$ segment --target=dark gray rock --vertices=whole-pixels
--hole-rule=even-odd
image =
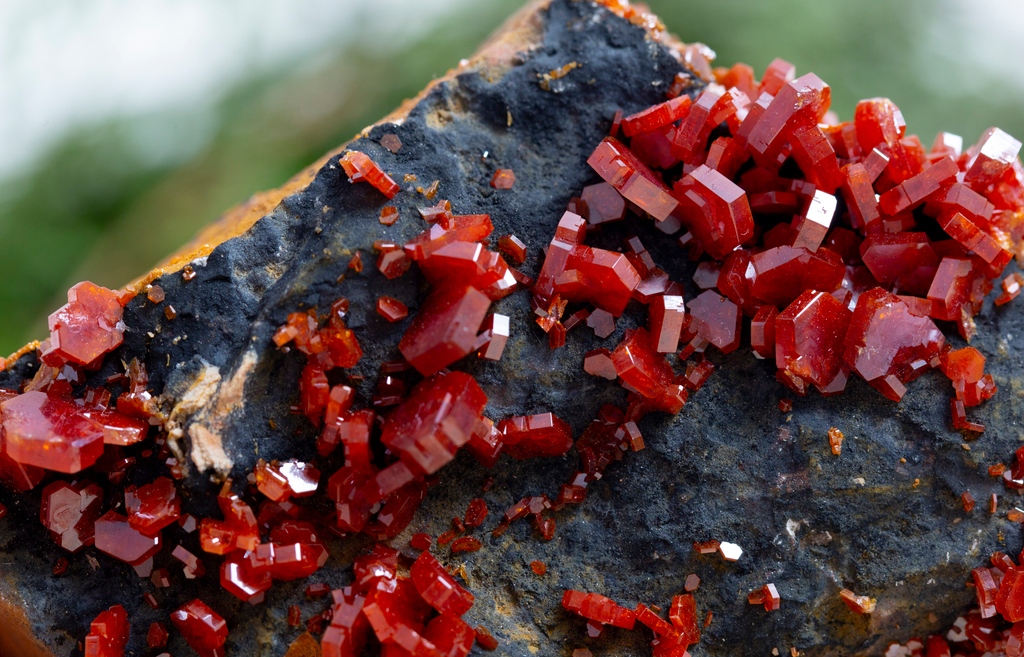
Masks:
[[[970,603],[969,573],[995,550],[1018,551],[1021,527],[1004,519],[1016,496],[987,476],[986,465],[1008,461],[1021,440],[1024,315],[1013,305],[982,312],[976,341],[1001,389],[995,399],[971,413],[989,428],[967,451],[962,434],[949,430],[950,383],[937,373],[914,382],[902,404],[892,404],[858,380],[841,397],[797,399],[792,414],[778,412],[777,401],[791,395],[775,381],[771,364],[755,360],[746,348],[728,357],[712,356],[719,369],[678,416],[651,415],[640,424],[648,448],[611,467],[583,505],[558,512],[555,540],[543,543],[527,523],[518,523],[499,539],[480,531],[485,549],[461,556],[477,601],[467,620],[490,627],[502,643],[498,653],[518,657],[566,655],[585,645],[597,655],[648,655],[647,632],[610,629],[600,641],[586,640],[583,620],[563,613],[558,602],[566,587],[595,591],[632,606],[639,601],[666,607],[688,573],[699,574],[698,609],[715,615],[693,655],[766,655],[795,647],[807,655],[880,654],[887,643],[944,629]],[[426,201],[413,191],[396,197],[402,219],[389,229],[376,220],[384,197],[367,185],[350,185],[333,158],[306,189],[287,198],[246,233],[217,247],[187,283],[176,273],[158,280],[178,314],[171,322],[141,295],[126,308],[127,340],[90,381],[101,381],[135,356],[145,361],[154,393],[164,392],[169,410],[209,367],[244,385],[244,403],[219,416],[212,402],[196,414],[179,414],[183,429],[202,422],[221,436],[234,480],[242,482],[258,458],[314,458],[315,430],[292,413],[303,356],[274,349],[269,338],[290,312],[348,297],[365,357],[354,370],[364,401],[373,393],[380,363],[398,358],[397,343],[408,323],[388,324],[374,312],[375,297],[389,293],[416,309],[427,287],[415,269],[391,282],[376,272],[370,246],[377,238],[403,242],[424,229],[415,209]],[[424,187],[436,179],[458,213],[490,213],[498,236],[513,232],[530,246],[525,272],[536,275],[542,253],[568,200],[596,178],[584,161],[604,134],[616,109],[632,112],[659,101],[680,64],[638,28],[589,3],[555,0],[543,15],[542,41],[497,81],[470,69],[435,87],[400,125],[380,124],[350,146],[368,153],[398,180],[413,173]],[[39,490],[19,497],[0,491],[11,516],[0,522],[0,594],[23,603],[38,635],[57,655],[75,654],[93,616],[115,602],[129,609],[133,631],[129,654],[144,655],[146,628],[197,595],[229,619],[229,655],[282,655],[299,632],[286,625],[288,605],[300,604],[305,618],[327,607],[302,595],[306,582],[277,583],[260,606],[243,604],[219,589],[215,559],[207,558],[208,575],[188,582],[165,549],[156,564],[172,568],[173,588],[154,591],[162,607],[153,611],[141,598],[152,586],[126,566],[90,549],[71,557],[67,575],[54,578],[50,570],[61,553],[38,524]],[[554,410],[580,433],[603,402],[623,402],[624,390],[582,372],[582,355],[593,347],[616,345],[624,329],[645,321],[644,309],[632,304],[609,340],[598,340],[585,328],[570,332],[566,347],[553,352],[529,315],[528,293],[517,293],[493,307],[513,318],[513,338],[499,364],[468,358],[456,365],[474,374],[490,397],[490,418]],[[553,493],[578,465],[572,452],[566,458],[522,463],[504,459],[489,473],[464,454],[445,469],[407,533],[393,542],[404,550],[411,531],[443,532],[491,475],[489,531],[503,510],[527,494]],[[637,218],[628,223],[675,280],[689,284],[692,266],[672,240]],[[368,544],[364,539],[336,539],[328,565],[311,579],[337,587],[349,582],[351,558]],[[215,514],[209,477],[193,468],[184,484],[189,512]],[[713,538],[739,543],[745,552],[737,564],[693,553],[692,541]],[[873,616],[855,616],[837,598],[843,586],[879,599]],[[784,600],[771,615],[746,603],[746,594],[773,581]],[[0,386],[13,387],[35,371],[32,356],[0,374]],[[514,169],[518,180],[511,191],[495,191],[487,184],[497,167]],[[545,92],[537,76],[573,61],[581,64]],[[198,538],[172,527],[163,538],[199,553]],[[618,245],[628,227],[618,225],[593,237],[594,244]],[[834,425],[847,435],[840,457],[831,454],[825,432]],[[368,263],[365,272],[339,279],[357,249]],[[394,156],[377,142],[387,132],[397,132],[405,146]],[[964,514],[958,495],[968,489],[980,503],[972,514]],[[143,463],[130,478],[144,483],[161,471]],[[990,517],[986,502],[993,491],[1000,495],[1000,512]],[[548,564],[548,574],[537,578],[528,566],[536,558]],[[191,653],[175,635],[167,648],[177,656]],[[119,504],[121,490],[111,485],[108,505]],[[334,456],[322,465],[326,476],[339,464]]]

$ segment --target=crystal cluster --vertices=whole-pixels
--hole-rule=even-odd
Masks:
[[[632,299],[648,306],[649,330],[629,331],[616,349],[588,353],[584,369],[593,374],[617,380],[632,393],[631,419],[649,410],[679,411],[688,390],[699,388],[711,370],[699,359],[709,345],[726,354],[739,348],[745,322],[750,326],[751,347],[756,357],[775,360],[778,380],[801,396],[813,388],[826,395],[842,393],[851,374],[857,374],[889,399],[900,401],[910,381],[943,364],[952,351],[938,325],[950,321],[967,341],[975,332],[973,319],[995,280],[1019,251],[1024,231],[1024,171],[1017,156],[1022,144],[995,127],[964,151],[959,138],[943,132],[929,149],[908,133],[900,110],[886,98],[859,102],[852,121],[838,122],[829,111],[830,87],[812,73],[796,78],[794,66],[776,59],[759,84],[745,64],[712,71],[714,79],[694,97],[679,95],[613,123],[612,132],[595,149],[588,163],[605,182],[586,189],[560,221],[533,289],[536,308],[548,308],[556,299],[581,302],[618,316]],[[624,207],[649,217],[665,234],[683,233],[677,240],[700,264],[693,280],[701,291],[683,305],[682,287],[658,268],[636,238],[627,241],[624,254],[585,245],[586,232],[625,218]],[[954,382],[953,423],[956,429],[980,431],[985,427],[966,421],[965,409],[996,393],[991,376],[942,367]],[[1019,294],[1020,282],[1012,275],[1004,280],[1002,304]],[[675,374],[663,353],[691,360],[685,376]]]
[[[566,589],[562,599],[562,606],[565,610],[587,619],[587,632],[594,639],[602,634],[606,625],[633,630],[638,622],[653,632],[652,653],[655,657],[683,657],[687,654],[687,648],[700,641],[700,630],[698,625],[696,603],[693,595],[689,593],[673,596],[667,622],[655,610],[643,603],[638,603],[634,610],[621,606],[603,595]]]
[[[421,657],[466,657],[480,634],[461,618],[473,606],[474,596],[460,584],[429,551],[424,550],[408,568],[409,578],[399,575],[399,565],[402,559],[398,551],[383,544],[376,544],[369,553],[357,558],[353,566],[354,580],[350,586],[333,591],[333,605],[330,624],[324,632],[321,642],[324,657],[360,657],[371,636],[380,644],[384,655],[415,655]]]

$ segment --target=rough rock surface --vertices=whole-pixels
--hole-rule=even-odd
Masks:
[[[748,349],[713,359],[720,368],[677,417],[650,415],[640,424],[648,448],[611,467],[581,506],[560,511],[555,539],[544,543],[527,523],[517,523],[499,539],[478,531],[485,548],[460,556],[477,601],[466,620],[489,627],[502,643],[498,653],[515,657],[564,655],[586,645],[597,655],[649,655],[645,633],[609,629],[601,640],[586,640],[583,621],[562,611],[558,602],[565,587],[599,592],[630,606],[640,601],[665,607],[691,571],[701,576],[697,609],[715,617],[691,655],[765,655],[795,647],[804,655],[881,654],[886,643],[944,629],[972,598],[968,573],[996,549],[1017,553],[1021,527],[1004,519],[1013,499],[984,469],[993,462],[1008,462],[1022,438],[1024,315],[1015,304],[981,313],[976,340],[1001,391],[971,415],[989,428],[968,450],[962,435],[949,429],[950,382],[936,372],[914,383],[901,404],[893,404],[856,378],[842,397],[797,399],[791,415],[778,412],[777,401],[791,395],[775,381],[773,364],[755,360]],[[171,272],[156,281],[166,292],[166,301],[156,307],[140,295],[127,306],[125,343],[91,379],[101,381],[133,357],[144,359],[152,384],[185,432],[194,463],[185,482],[188,511],[213,514],[210,475],[230,473],[241,482],[259,458],[313,458],[315,431],[302,416],[290,414],[304,358],[275,350],[269,338],[290,312],[346,297],[351,300],[350,324],[363,344],[361,395],[371,397],[380,362],[398,357],[396,345],[409,320],[390,325],[373,311],[377,295],[393,295],[415,310],[427,286],[415,269],[391,282],[375,271],[373,240],[406,241],[425,228],[414,208],[429,204],[412,188],[440,180],[438,197],[449,199],[458,213],[490,213],[498,236],[513,232],[530,247],[524,272],[537,274],[542,251],[569,199],[597,178],[584,162],[620,107],[628,113],[658,102],[681,64],[643,30],[586,1],[555,0],[541,13],[536,45],[501,74],[469,68],[431,89],[400,124],[378,124],[350,145],[371,155],[394,178],[417,176],[394,201],[402,217],[392,228],[377,222],[384,198],[368,185],[350,185],[333,157],[306,188],[290,196],[242,235],[219,246],[197,263],[193,281]],[[27,495],[0,494],[11,514],[0,523],[0,597],[25,607],[36,635],[56,655],[74,655],[92,617],[115,602],[127,607],[133,630],[128,654],[146,655],[145,629],[197,594],[229,620],[229,655],[282,655],[301,631],[287,626],[287,606],[299,603],[306,619],[328,605],[302,596],[306,582],[278,583],[259,607],[241,603],[220,589],[212,556],[205,577],[187,582],[165,548],[155,564],[172,568],[172,588],[156,590],[132,569],[90,549],[72,557],[65,576],[50,574],[61,553],[38,524],[39,489]],[[585,328],[570,331],[566,347],[553,351],[530,317],[529,295],[520,291],[492,308],[512,317],[512,340],[497,364],[468,358],[456,365],[476,376],[490,398],[488,417],[553,411],[570,422],[577,437],[603,402],[622,402],[624,390],[581,371],[585,351],[614,344],[646,314],[632,305],[611,337],[602,341]],[[482,530],[492,529],[500,512],[527,494],[552,493],[576,466],[575,451],[563,458],[518,463],[506,457],[489,473],[465,453],[444,470],[409,529],[392,543],[405,550],[411,532],[441,533],[464,509],[489,474],[496,482],[485,497],[492,513]],[[693,295],[692,266],[675,243],[642,219],[597,235],[594,245],[617,246],[626,230],[637,232],[659,263]],[[366,541],[333,539],[331,560],[311,579],[339,587],[349,581],[351,559]],[[713,538],[738,543],[745,552],[737,564],[694,553],[691,541]],[[746,602],[747,593],[770,581],[777,585],[783,606],[771,614]],[[879,599],[874,615],[854,616],[837,597],[841,587]],[[15,387],[35,370],[31,354],[0,373],[0,387]],[[499,192],[487,184],[497,167],[515,170],[515,188]],[[181,543],[199,555],[198,538],[173,527],[165,533],[166,546]],[[574,61],[580,66],[542,89],[539,76]],[[841,457],[831,454],[826,433],[834,425],[846,434]],[[378,144],[384,133],[397,133],[405,146],[393,155]],[[360,275],[345,272],[356,250],[368,264]],[[968,489],[980,504],[966,515],[958,497]],[[986,502],[993,491],[1001,495],[1000,513],[990,517]],[[174,633],[167,649],[176,656],[191,653]],[[536,558],[548,564],[548,574],[538,578],[528,566]],[[142,599],[151,590],[162,605],[154,611]],[[175,307],[177,319],[166,320],[163,304]]]

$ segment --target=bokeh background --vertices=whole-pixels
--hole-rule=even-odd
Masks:
[[[275,187],[330,148],[339,145],[472,52],[485,37],[522,4],[520,0],[258,0],[3,0],[0,4],[0,355],[45,334],[45,314],[63,303],[66,288],[83,279],[116,288],[144,272],[223,211],[258,190]],[[901,107],[910,127],[927,145],[940,129],[962,134],[969,144],[993,124],[1024,138],[1024,3],[1019,0],[859,0],[855,2],[808,0],[650,0],[650,6],[683,41],[704,41],[717,52],[720,66],[743,60],[760,72],[776,55],[795,63],[799,73],[814,71],[832,86],[833,108],[842,119],[849,119],[859,98],[888,95]]]

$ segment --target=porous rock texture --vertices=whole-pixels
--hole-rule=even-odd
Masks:
[[[963,435],[949,429],[950,383],[937,371],[912,384],[902,404],[890,402],[856,378],[841,397],[797,399],[790,414],[776,408],[790,393],[775,381],[773,362],[756,360],[746,347],[726,357],[711,354],[719,370],[675,418],[652,413],[639,424],[648,448],[611,467],[582,505],[558,512],[555,540],[544,543],[527,523],[517,523],[499,539],[482,532],[483,550],[458,556],[477,602],[466,618],[495,632],[503,655],[548,657],[587,647],[596,655],[649,655],[645,633],[609,629],[600,640],[587,640],[583,621],[558,605],[564,588],[596,591],[629,606],[641,601],[666,607],[688,573],[699,574],[698,610],[715,614],[692,656],[765,655],[795,647],[804,655],[881,654],[887,642],[944,630],[971,600],[970,571],[998,548],[1014,554],[1020,549],[1020,525],[1004,520],[1009,500],[994,517],[986,512],[989,493],[1009,494],[985,470],[988,463],[1007,462],[1022,439],[1024,316],[1013,304],[996,310],[987,302],[974,343],[983,353],[1001,391],[971,416],[988,428],[967,450]],[[215,516],[214,480],[229,475],[241,483],[260,457],[314,459],[315,428],[293,412],[304,356],[275,349],[270,337],[290,312],[349,298],[350,320],[366,354],[354,370],[364,402],[372,396],[381,362],[399,358],[396,346],[410,319],[390,325],[373,310],[379,294],[394,296],[416,311],[428,287],[415,268],[397,280],[386,280],[374,267],[373,241],[406,242],[425,228],[415,208],[431,204],[413,188],[435,182],[458,214],[489,213],[498,236],[513,232],[529,246],[523,271],[534,276],[566,202],[598,178],[585,163],[618,109],[631,113],[663,100],[665,89],[682,66],[665,43],[590,1],[554,0],[528,7],[482,55],[435,84],[398,114],[364,132],[348,146],[369,154],[397,181],[414,173],[394,202],[402,216],[392,228],[377,221],[385,199],[369,185],[349,184],[334,155],[274,207],[256,202],[258,221],[191,263],[196,277],[186,282],[174,265],[153,281],[167,292],[163,305],[138,296],[125,309],[125,342],[89,380],[102,381],[135,357],[142,359],[190,458],[184,486],[187,511]],[[327,601],[304,598],[305,581],[276,584],[262,605],[249,606],[220,589],[211,557],[206,576],[188,582],[166,548],[156,561],[174,572],[172,588],[156,590],[129,567],[89,548],[71,557],[66,575],[53,577],[53,564],[63,554],[39,525],[39,488],[26,495],[0,494],[11,514],[0,523],[0,594],[6,614],[23,612],[45,654],[72,655],[96,614],[116,602],[127,607],[133,629],[127,654],[146,655],[145,629],[197,594],[226,618],[231,628],[228,655],[282,655],[302,631],[287,626],[288,605],[299,604],[305,618],[326,608]],[[532,320],[528,293],[518,292],[494,305],[512,318],[512,337],[499,363],[468,357],[454,366],[473,373],[488,395],[490,418],[553,411],[570,422],[577,437],[603,402],[623,403],[625,390],[581,370],[585,351],[615,344],[647,314],[634,304],[605,341],[584,327],[570,331],[566,346],[554,351]],[[442,533],[478,494],[493,510],[483,529],[491,529],[503,510],[527,494],[553,494],[577,467],[575,451],[563,458],[518,462],[505,457],[489,472],[464,453],[444,469],[412,524],[392,545],[407,551],[411,532]],[[644,219],[604,228],[590,243],[615,249],[627,233],[638,233],[659,264],[693,296],[692,264],[675,242]],[[340,587],[349,581],[351,560],[368,542],[331,537],[331,560],[310,580]],[[737,563],[694,552],[693,540],[735,541],[745,551]],[[38,367],[30,352],[0,373],[0,387],[16,387]],[[853,615],[838,598],[841,587],[879,599],[873,615]],[[768,581],[777,584],[782,608],[769,614],[745,598]],[[199,554],[198,537],[171,527],[164,540]],[[514,189],[497,191],[488,183],[497,167],[515,170]],[[831,426],[846,434],[841,456],[832,455],[826,435]],[[397,133],[404,145],[395,155],[378,145],[384,134]],[[579,66],[542,87],[541,75],[573,62]],[[967,489],[982,503],[965,515],[958,496]],[[358,275],[346,269],[357,250],[368,264]],[[169,653],[191,654],[181,638],[172,632]],[[155,611],[142,600],[152,590],[162,606]],[[528,566],[535,559],[548,564],[540,578]],[[337,454],[321,466],[327,474],[340,465]],[[496,479],[491,491],[479,493],[486,476]],[[163,312],[168,303],[178,312],[172,321]]]

